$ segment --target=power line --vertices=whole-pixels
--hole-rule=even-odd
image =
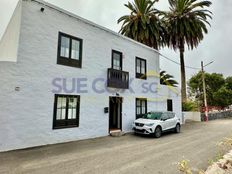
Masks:
[[[168,60],[178,65],[181,65],[179,62],[175,61],[168,57],[160,53],[159,52],[160,56],[161,56],[167,60]],[[185,66],[185,68],[196,70],[201,70],[200,66],[199,68],[189,66]]]

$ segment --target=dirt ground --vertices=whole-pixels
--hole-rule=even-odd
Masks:
[[[179,173],[177,169],[177,162],[183,159],[189,160],[193,168],[206,169],[208,165],[208,160],[214,158],[217,154],[218,150],[217,143],[225,137],[232,135],[232,120],[219,120],[206,123],[189,123],[183,126],[180,134],[176,134],[170,133],[166,134],[159,139],[148,137],[136,136],[131,134],[121,137],[106,137],[89,140],[68,143],[15,151],[3,153],[0,153],[0,174],[16,173],[21,174],[72,174],[76,173],[105,174],[125,174],[174,174]]]

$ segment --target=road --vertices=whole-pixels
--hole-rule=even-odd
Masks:
[[[177,169],[177,162],[183,159],[190,160],[191,166],[200,169],[205,169],[208,165],[208,160],[214,158],[219,150],[217,143],[219,142],[225,137],[232,135],[232,120],[219,120],[206,123],[189,123],[183,126],[181,134],[166,134],[159,139],[137,136],[130,134],[119,138],[111,137],[106,137],[89,140],[75,142],[30,149],[3,153],[0,153],[0,173],[3,174],[7,173],[38,174],[69,174],[78,173],[103,174],[107,173],[114,174],[152,174],[174,174],[179,173]]]

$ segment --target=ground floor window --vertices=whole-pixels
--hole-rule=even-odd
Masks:
[[[136,98],[136,119],[140,118],[144,115],[143,114],[147,113],[147,99],[145,98]]]
[[[173,111],[173,101],[170,99],[168,99],[167,102],[167,111]]]
[[[56,129],[74,127],[78,127],[79,125],[79,119],[80,101],[80,96],[76,95],[63,95],[57,94],[55,95],[54,108],[54,113],[53,128]]]

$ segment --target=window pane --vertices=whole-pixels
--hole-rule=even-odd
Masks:
[[[141,105],[140,102],[141,104],[140,100],[136,100],[136,106],[140,106]]]
[[[141,61],[141,74],[145,74],[145,61]]]
[[[114,69],[121,70],[120,65],[120,59],[116,58],[117,59],[113,59],[113,67]]]
[[[61,37],[61,47],[60,56],[64,57],[69,58],[69,53],[70,43],[70,39],[66,37],[62,36]]]
[[[162,119],[168,119],[169,117],[167,113],[163,113],[162,115]]]
[[[62,97],[58,97],[57,104],[57,120],[65,120],[66,110],[66,98]]]
[[[146,101],[142,101],[142,107],[145,107],[146,105]]]
[[[80,59],[79,54],[80,56],[80,41],[74,40],[72,40],[72,51],[71,58],[74,59],[79,60]]]
[[[118,59],[114,59],[113,62],[114,66],[120,66],[120,60]]]
[[[121,56],[119,53],[113,53],[113,59],[115,59],[120,60]]]
[[[74,97],[70,98],[69,97],[69,102],[68,115],[68,119],[76,119],[76,112],[77,102],[77,98],[72,98]]]
[[[136,112],[137,116],[139,114],[141,114],[140,111],[141,110],[140,107],[137,107]]]
[[[121,70],[121,54],[117,53],[113,53],[113,68],[119,70]]]
[[[140,70],[140,60],[139,59],[135,60],[137,61],[136,71],[137,73],[141,73]]]
[[[142,114],[145,114],[146,112],[146,107],[144,106],[142,106]]]

